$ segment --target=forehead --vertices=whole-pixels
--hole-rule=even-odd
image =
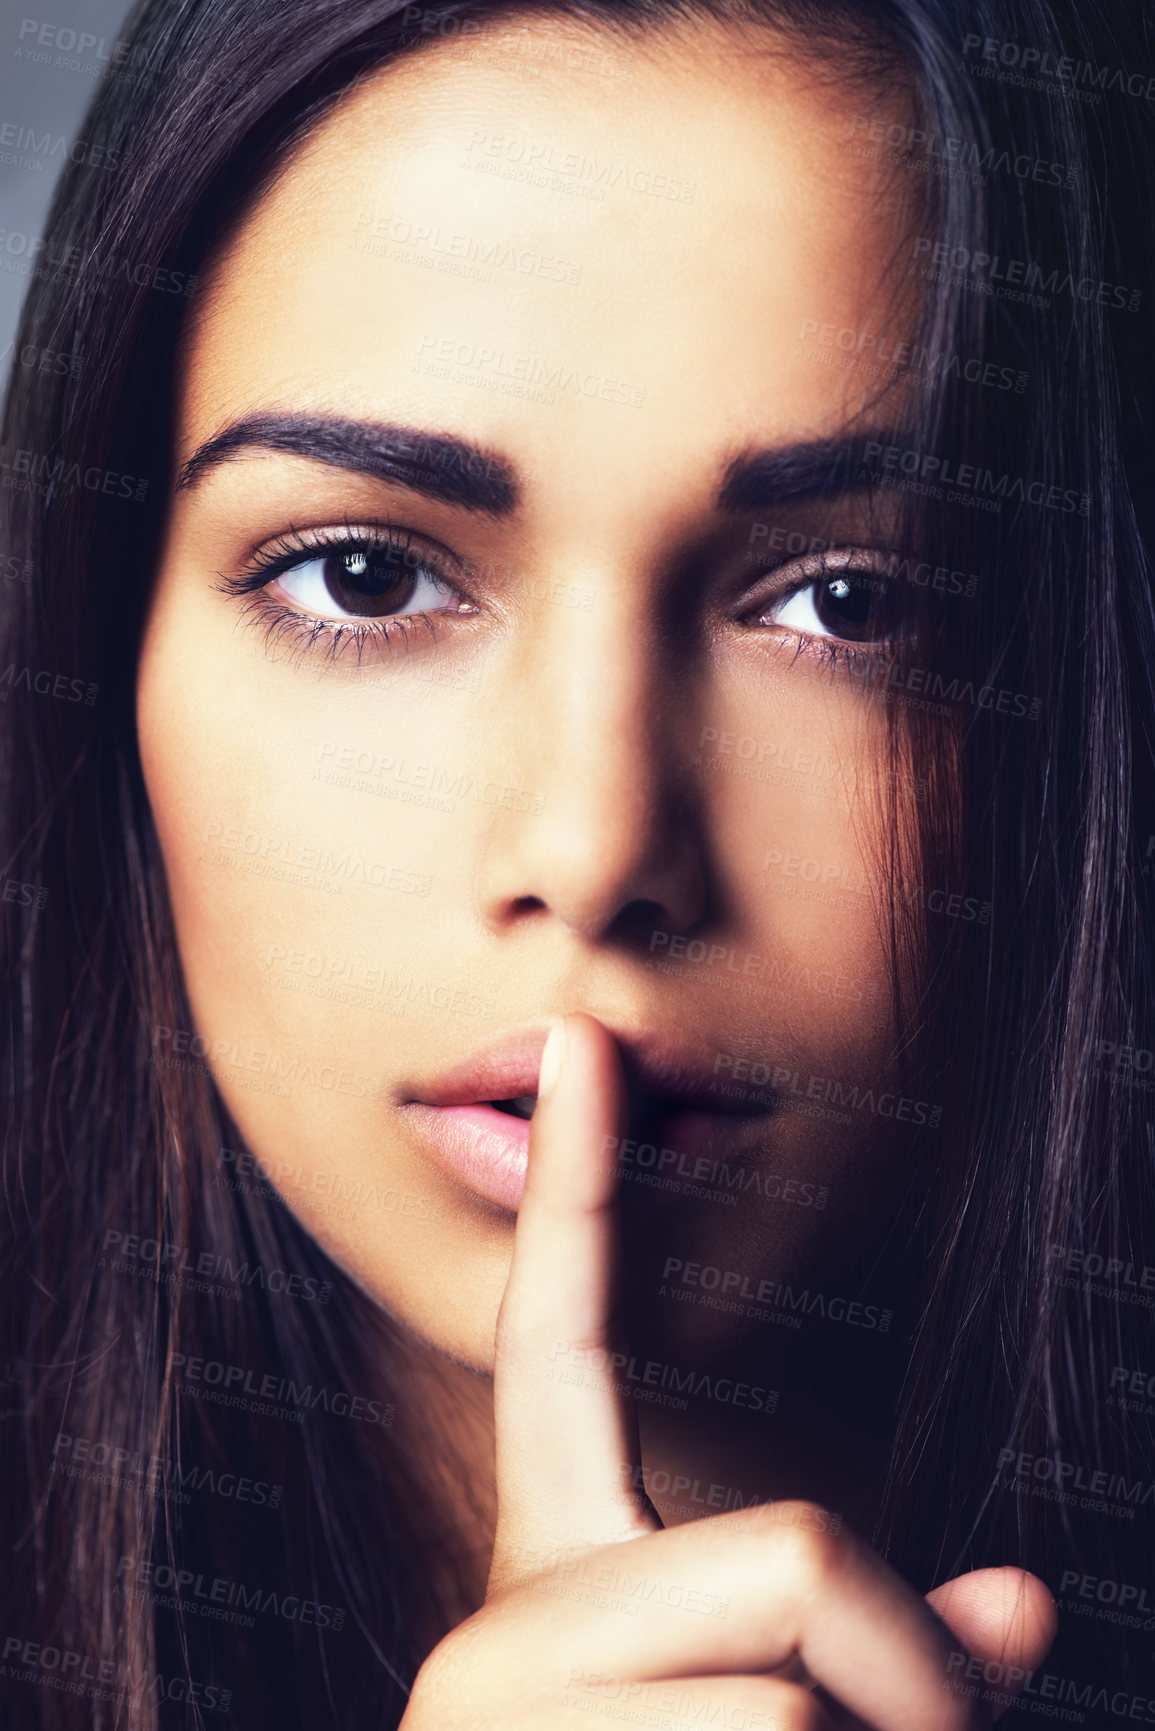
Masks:
[[[510,32],[495,24],[471,37],[408,55],[368,76],[301,145],[201,279],[205,289],[184,347],[181,445],[186,450],[228,418],[265,403],[312,407],[448,428],[481,444],[563,450],[570,439],[596,428],[600,446],[625,448],[642,433],[652,460],[691,425],[699,439],[729,445],[828,432],[872,393],[863,379],[815,365],[802,340],[807,321],[878,330],[894,297],[888,274],[904,224],[901,183],[879,188],[851,144],[855,114],[894,112],[902,94],[883,102],[769,30],[698,23],[610,42],[573,23],[534,18],[517,36],[587,51],[537,59],[510,50]]]

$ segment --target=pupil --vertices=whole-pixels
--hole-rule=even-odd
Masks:
[[[355,614],[373,615],[380,611],[375,604],[388,595],[390,607],[401,605],[413,584],[416,568],[406,560],[403,549],[375,548],[359,548],[338,554],[331,554],[324,559],[325,586],[333,600],[345,611]]]
[[[864,638],[883,635],[885,595],[876,593],[877,580],[848,574],[840,574],[827,579],[820,587],[817,594],[817,610],[826,628],[845,636]]]

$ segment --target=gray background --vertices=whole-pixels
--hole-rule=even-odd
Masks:
[[[41,48],[36,37],[45,25],[54,37],[69,30],[105,39],[105,52],[110,53],[118,31],[130,8],[128,0],[0,0],[0,139],[10,139],[26,128],[35,137],[32,146],[0,142],[0,257],[0,373],[6,373],[18,315],[28,284],[26,254],[16,236],[36,237],[42,233],[53,188],[65,156],[39,154],[34,146],[48,140],[55,146],[62,137],[70,143],[83,135],[83,118],[99,83],[94,72],[82,68],[97,65],[97,50],[66,53],[55,47]],[[31,158],[25,165],[11,162],[13,156]],[[37,33],[30,32],[25,20],[35,20]]]

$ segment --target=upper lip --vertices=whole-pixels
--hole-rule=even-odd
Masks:
[[[750,1105],[720,1096],[715,1090],[715,1051],[677,1037],[620,1030],[607,1025],[622,1054],[632,1119],[638,1119],[663,1109],[697,1109],[725,1115],[748,1116],[764,1114],[767,1105]],[[408,1090],[406,1102],[446,1107],[533,1096],[537,1092],[540,1061],[550,1024],[542,1021],[501,1036],[428,1081],[417,1084]]]

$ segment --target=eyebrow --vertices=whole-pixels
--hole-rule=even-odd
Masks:
[[[178,491],[193,487],[215,468],[255,450],[280,452],[393,483],[452,505],[497,517],[509,515],[518,504],[519,490],[515,465],[498,453],[454,436],[392,424],[290,413],[249,416],[237,421],[198,447],[183,466],[177,481]],[[728,464],[716,503],[722,511],[738,513],[805,499],[823,497],[870,485],[868,449],[893,440],[886,430],[741,453]]]
[[[271,414],[242,418],[197,448],[182,468],[177,483],[178,490],[194,487],[211,469],[256,450],[281,452],[397,484],[449,504],[494,516],[508,515],[516,505],[518,492],[514,467],[497,454],[455,437],[396,425],[294,414]]]
[[[777,449],[756,450],[739,455],[729,464],[716,502],[722,510],[738,513],[806,499],[824,497],[872,485],[871,470],[878,465],[869,461],[872,453],[876,458],[883,446],[893,444],[897,436],[891,430],[873,430],[853,435],[813,441]]]

